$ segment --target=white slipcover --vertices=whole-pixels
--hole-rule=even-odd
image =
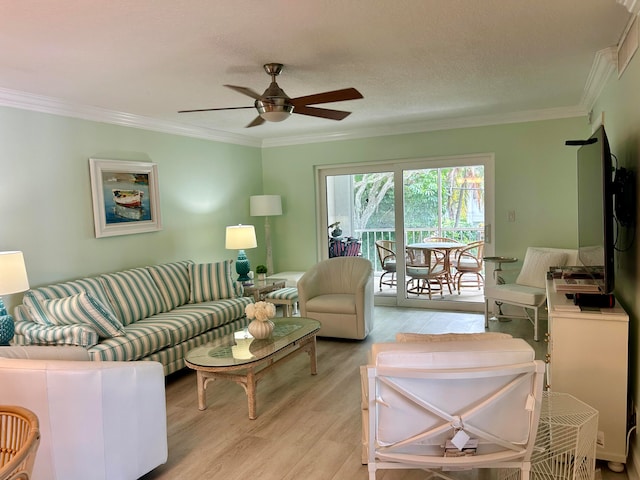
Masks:
[[[159,363],[147,361],[133,362],[100,362],[82,361],[81,348],[67,347],[28,347],[24,355],[31,358],[5,358],[16,355],[15,346],[0,350],[0,404],[20,405],[33,411],[40,418],[41,442],[36,458],[32,480],[135,480],[167,460],[166,409],[163,366]],[[44,360],[35,348],[45,348],[45,353],[72,360]]]

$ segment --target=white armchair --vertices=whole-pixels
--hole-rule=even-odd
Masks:
[[[32,480],[85,480],[89,478],[97,480],[135,480],[167,461],[166,405],[163,368],[160,363],[147,361],[133,362],[92,362],[82,347],[0,347],[0,404],[20,405],[34,411],[40,422],[41,440],[32,475]]]
[[[359,257],[335,257],[320,262],[309,269],[301,278],[298,283],[298,297],[301,316],[318,320],[322,324],[319,336],[358,339],[365,339],[373,327],[374,304],[373,277],[373,267],[369,260]]]
[[[486,341],[462,340],[373,344],[370,363],[361,369],[363,381],[363,462],[368,464],[370,480],[375,480],[378,469],[421,469],[445,478],[441,471],[449,469],[497,468],[519,468],[524,480],[528,480],[542,399],[544,362],[534,360],[535,352],[524,340],[487,337]],[[466,455],[461,451],[465,446],[474,450],[474,455]],[[448,441],[456,444],[445,451]]]
[[[529,247],[526,252],[522,267],[515,282],[490,286],[485,284],[485,328],[489,327],[489,319],[490,303],[495,302],[512,305],[523,308],[525,315],[503,315],[503,317],[528,319],[534,325],[534,340],[539,341],[539,310],[546,303],[546,290],[545,286],[546,274],[551,266],[577,265],[577,250],[539,247]],[[533,318],[529,315],[529,310],[533,310]]]

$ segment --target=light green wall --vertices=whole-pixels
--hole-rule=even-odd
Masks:
[[[0,108],[0,220],[0,250],[23,250],[31,286],[35,286],[143,265],[176,260],[212,261],[237,257],[237,252],[224,249],[225,226],[241,223],[251,223],[249,215],[249,195],[262,193],[261,149],[227,144],[9,108]],[[94,233],[89,167],[89,157],[154,162],[158,163],[163,230],[158,232],[96,239]],[[258,249],[246,251],[251,261],[258,261]],[[21,299],[15,295],[6,302],[11,306]]]
[[[621,77],[612,76],[599,98],[594,108],[593,119],[601,119],[604,111],[604,124],[612,152],[618,159],[619,165],[635,172],[637,176],[639,170],[640,156],[640,59],[638,51]],[[640,329],[638,325],[640,314],[640,283],[637,276],[640,271],[640,259],[637,233],[622,230],[622,244],[631,239],[631,246],[629,250],[616,253],[616,297],[630,315],[629,345],[630,353],[630,395],[637,409],[640,401],[640,358],[639,349]],[[640,445],[635,434],[632,438],[631,456],[637,473],[640,463]]]
[[[283,195],[284,215],[272,219],[273,256],[276,271],[304,270],[316,262],[317,247],[314,166],[402,159],[418,159],[478,153],[495,153],[495,182],[496,226],[494,232],[496,254],[523,257],[528,245],[575,248],[577,240],[576,207],[576,149],[564,145],[565,139],[582,138],[590,133],[586,118],[567,119],[460,129],[293,146],[265,148],[263,152],[264,192]],[[507,222],[508,210],[516,210],[516,222]]]

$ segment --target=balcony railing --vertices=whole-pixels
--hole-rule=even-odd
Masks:
[[[483,239],[484,233],[484,227],[478,228],[455,228],[439,230],[434,228],[426,228],[422,229],[412,228],[405,229],[405,233],[407,238],[406,244],[422,242],[425,238],[432,237],[445,237],[465,244]],[[364,229],[355,231],[355,236],[361,239],[361,256],[370,260],[374,267],[374,272],[379,273],[383,271],[376,250],[375,242],[379,240],[396,240],[394,229]]]

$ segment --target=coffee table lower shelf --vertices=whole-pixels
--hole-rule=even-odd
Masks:
[[[207,409],[206,390],[209,383],[217,379],[225,379],[239,384],[245,391],[248,401],[248,415],[251,420],[257,418],[257,410],[256,391],[257,383],[275,367],[283,364],[303,352],[307,352],[310,358],[310,370],[312,375],[317,375],[316,336],[316,330],[288,344],[282,348],[270,354],[249,363],[244,363],[236,365],[216,366],[205,366],[190,362],[188,358],[184,360],[188,367],[196,371],[197,379],[197,386],[198,406],[199,410]]]

